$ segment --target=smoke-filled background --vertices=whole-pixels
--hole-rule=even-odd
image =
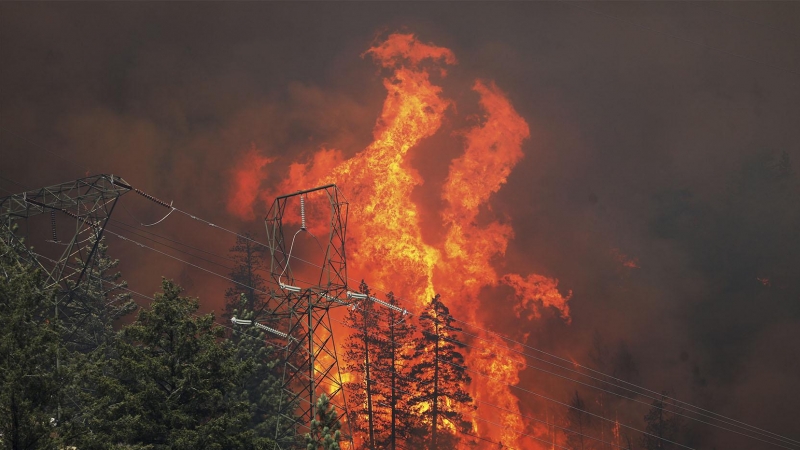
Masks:
[[[118,174],[137,187],[222,226],[261,235],[267,204],[256,205],[254,220],[243,220],[227,212],[232,174],[250,150],[270,159],[261,186],[268,191],[280,183],[290,163],[322,148],[336,148],[349,158],[369,145],[386,95],[379,68],[363,53],[385,34],[400,31],[452,50],[458,61],[438,83],[452,103],[440,130],[410,151],[410,162],[424,180],[411,197],[422,211],[421,223],[436,241],[439,200],[450,162],[464,151],[459,133],[480,113],[477,94],[470,89],[476,78],[493,80],[531,129],[522,147],[525,155],[490,202],[490,212],[508,222],[516,233],[501,264],[506,271],[543,274],[558,279],[561,292],[572,291],[570,324],[550,313],[533,322],[519,321],[511,306],[502,304],[509,287],[486,288],[475,308],[486,324],[545,349],[767,429],[797,437],[800,369],[800,209],[798,184],[800,153],[800,5],[788,2],[684,3],[480,3],[291,3],[0,4],[0,196],[101,172]],[[161,275],[174,278],[202,300],[203,309],[220,311],[225,284],[191,268],[109,237],[112,255],[123,260],[122,272],[133,288],[151,295]],[[220,254],[233,244],[231,237],[185,217],[167,222],[158,231]],[[130,194],[113,216],[131,223],[157,221],[165,211]],[[771,448],[730,434],[705,430],[692,441],[697,448]],[[523,370],[520,385],[542,383],[542,374]],[[551,394],[566,400],[572,388],[553,384]]]

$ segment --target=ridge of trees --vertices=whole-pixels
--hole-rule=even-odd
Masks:
[[[288,396],[283,383],[284,355],[257,326],[237,326],[232,330],[217,326],[213,314],[198,315],[198,300],[185,296],[177,284],[165,279],[150,306],[141,309],[131,324],[121,327],[114,322],[136,310],[104,242],[98,242],[96,256],[89,264],[82,288],[74,292],[86,309],[82,317],[54,314],[55,290],[42,290],[45,276],[0,239],[0,435],[0,449],[274,449],[340,450],[340,441],[349,440],[328,397],[318,397],[315,417],[304,435],[292,415],[295,406],[283,403]],[[435,295],[416,318],[372,303],[370,287],[362,281],[358,289],[368,297],[346,312],[345,324],[354,329],[343,345],[343,365],[352,375],[345,387],[351,405],[346,425],[354,434],[357,448],[377,449],[417,448],[429,450],[482,446],[467,415],[476,408],[469,390],[471,381],[465,360],[465,340],[442,296]],[[611,448],[608,442],[627,449],[666,450],[685,435],[682,421],[660,398],[642,418],[645,437],[632,436],[613,422],[597,419],[615,415],[619,404],[598,395],[575,392],[569,403],[573,408],[547,418],[574,432],[552,433],[553,442],[582,450]],[[235,265],[230,277],[236,282],[226,291],[225,316],[272,324],[263,273],[266,252],[241,237],[230,250]],[[637,376],[635,361],[623,344],[613,352],[597,336],[590,357],[597,367],[626,379]],[[388,305],[399,305],[391,291],[384,296]]]

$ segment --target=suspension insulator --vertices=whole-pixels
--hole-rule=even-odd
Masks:
[[[57,236],[56,223],[56,217],[55,210],[50,209],[50,214],[51,221],[52,237],[52,241],[54,242],[58,242]]]
[[[306,228],[305,207],[304,195],[300,195],[300,205],[301,225],[301,229],[305,230]]]
[[[138,194],[158,204],[167,208],[171,208],[171,205],[140,190],[134,187],[134,191]]]

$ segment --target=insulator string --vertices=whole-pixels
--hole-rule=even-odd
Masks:
[[[50,212],[51,225],[52,233],[52,241],[53,243],[57,243],[59,242],[57,236],[56,223],[55,210],[51,209]]]
[[[306,222],[305,207],[305,203],[304,196],[300,194],[300,205],[301,225],[301,229],[304,230],[306,229]]]
[[[137,188],[134,188],[134,191],[138,194],[158,204],[167,208],[172,208],[172,203],[168,204],[165,202],[155,197],[144,192]]]

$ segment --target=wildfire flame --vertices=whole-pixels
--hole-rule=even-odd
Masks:
[[[451,162],[441,193],[444,206],[439,215],[445,234],[443,242],[431,243],[422,238],[421,215],[425,212],[411,200],[412,191],[424,181],[409,163],[409,151],[440,129],[451,101],[443,97],[442,88],[431,81],[431,75],[446,77],[446,67],[458,63],[450,49],[420,42],[413,34],[393,34],[364,53],[390,74],[383,81],[387,96],[373,132],[374,141],[365,149],[346,160],[338,149],[321,148],[303,160],[292,163],[284,179],[259,197],[258,188],[264,167],[273,161],[252,150],[245,154],[235,170],[228,210],[244,219],[252,218],[252,205],[257,199],[328,183],[336,183],[349,199],[351,218],[348,223],[348,263],[375,288],[391,289],[416,304],[408,309],[420,309],[436,292],[441,293],[456,317],[483,325],[474,308],[481,288],[505,284],[514,291],[513,304],[508,309],[529,320],[538,317],[541,308],[554,307],[565,320],[569,320],[568,295],[558,292],[558,281],[541,275],[498,274],[490,262],[504,256],[514,232],[510,225],[497,220],[479,225],[477,219],[480,211],[503,186],[514,167],[524,156],[521,145],[530,135],[528,124],[516,111],[504,93],[492,81],[476,81],[472,88],[478,95],[483,114],[480,123],[463,133],[465,145],[463,154]],[[548,433],[523,422],[519,416],[519,403],[509,387],[482,377],[473,377],[473,394],[478,401],[495,404],[505,409],[486,412],[511,430]],[[493,379],[512,385],[517,383],[524,363],[511,349],[499,346],[467,353],[467,365]],[[518,447],[518,433],[482,424],[475,430],[482,436]],[[299,220],[289,215],[285,220]]]

